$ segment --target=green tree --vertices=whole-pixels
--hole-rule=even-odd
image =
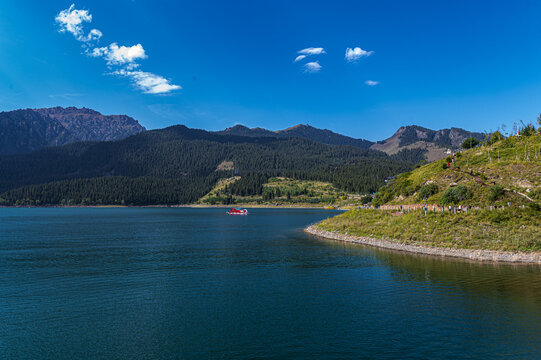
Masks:
[[[441,198],[441,202],[445,205],[450,204],[457,204],[472,197],[472,193],[470,189],[463,185],[458,185],[458,186],[447,189],[443,194]]]
[[[472,137],[465,139],[462,144],[462,148],[467,149],[473,148],[479,144],[479,142],[476,138]]]
[[[496,201],[500,199],[504,194],[505,192],[504,188],[500,185],[498,185],[496,184],[490,188],[488,198],[489,201]]]
[[[490,137],[488,143],[490,145],[494,144],[494,143],[504,139],[504,137],[501,133],[500,131],[493,132],[495,133],[490,134]]]

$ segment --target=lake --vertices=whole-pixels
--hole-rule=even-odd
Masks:
[[[438,359],[541,359],[541,267],[485,264],[400,253],[319,239],[303,234],[302,228],[337,213],[332,211],[293,209],[251,209],[249,216],[228,216],[223,209],[159,208],[0,208],[0,359]]]

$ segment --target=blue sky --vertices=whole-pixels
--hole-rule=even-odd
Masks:
[[[0,1],[0,110],[57,106],[85,106],[107,114],[129,114],[150,129],[179,124],[212,130],[222,129],[239,123],[279,130],[303,122],[356,137],[378,140],[388,137],[402,125],[416,124],[434,129],[455,126],[479,131],[495,129],[503,123],[510,127],[516,120],[533,121],[541,110],[541,1],[196,1],[80,1],[70,10],[71,1]],[[54,21],[62,11],[83,10],[75,15],[91,15],[91,21],[82,21],[78,30],[72,18]],[[321,47],[321,52],[295,62],[300,50]],[[351,49],[350,61],[345,57],[347,47]]]

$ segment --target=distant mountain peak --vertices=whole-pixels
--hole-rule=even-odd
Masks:
[[[39,111],[37,112],[44,111],[50,113],[58,113],[62,112],[65,113],[72,112],[83,113],[94,114],[98,114],[102,115],[99,112],[89,108],[84,107],[80,108],[79,108],[72,106],[68,107],[56,106],[57,107],[46,108],[42,108],[28,109],[30,110]]]
[[[352,146],[365,149],[367,149],[374,143],[367,140],[361,139],[357,139],[336,133],[326,129],[319,129],[307,124],[299,124],[282,130],[272,131],[260,127],[254,128],[249,128],[243,125],[237,125],[218,132],[216,133],[223,135],[252,136],[250,137],[276,137],[280,138],[297,137],[304,138],[329,145],[343,145]]]
[[[228,131],[243,130],[249,130],[251,129],[246,126],[241,124],[237,124],[233,126],[225,129],[224,131]]]
[[[418,125],[410,125],[406,126],[402,126],[389,138],[372,145],[371,149],[383,151],[390,155],[395,154],[404,149],[422,149],[427,151],[427,160],[432,161],[440,159],[446,156],[446,149],[458,149],[462,143],[466,138],[471,137],[482,139],[482,133],[470,132],[460,128],[453,127],[449,129],[432,130]]]
[[[306,128],[307,129],[315,129],[315,128],[307,124],[297,124],[297,125],[281,130],[277,131],[279,132],[283,132],[300,129]]]
[[[44,147],[61,145],[81,141],[102,141],[119,140],[146,130],[136,120],[126,115],[104,115],[94,110],[88,108],[66,107],[66,108],[58,106],[50,108],[26,109],[0,113],[0,155],[30,152]]]

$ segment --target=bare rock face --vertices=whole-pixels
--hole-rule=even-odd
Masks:
[[[80,141],[98,141],[119,140],[146,130],[134,119],[125,115],[103,115],[96,111],[85,108],[80,109],[73,107],[64,108],[60,107],[51,108],[18,110],[0,113],[0,155],[7,155],[31,152],[44,147],[57,146]]]
[[[136,120],[126,115],[104,115],[91,109],[70,107],[66,108],[58,107],[51,108],[35,109],[35,111],[42,115],[47,116],[59,122],[74,136],[80,141],[103,141],[118,140],[136,134],[145,130]]]
[[[371,149],[385,152],[390,155],[396,154],[404,149],[422,149],[426,150],[425,156],[428,161],[433,161],[441,159],[448,155],[447,149],[453,150],[458,149],[466,138],[474,137],[480,140],[484,139],[481,133],[470,132],[460,128],[433,130],[414,125],[412,126],[403,126],[392,136],[384,141],[380,141],[370,147]]]

